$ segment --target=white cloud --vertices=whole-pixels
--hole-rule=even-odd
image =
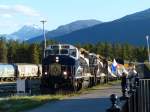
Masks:
[[[14,6],[6,5],[0,5],[0,15],[5,15],[5,17],[7,13],[7,18],[9,14],[9,17],[15,14],[22,14],[28,16],[40,16],[40,14],[35,10],[29,7],[22,5],[12,5]]]
[[[6,18],[12,18],[12,15],[10,14],[2,14],[1,17]]]
[[[10,20],[7,20],[0,23],[0,28],[4,28],[13,27],[18,27],[20,25]]]

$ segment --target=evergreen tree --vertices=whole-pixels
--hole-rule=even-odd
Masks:
[[[104,44],[104,57],[105,57],[109,60],[111,60],[112,56],[113,58],[112,51],[113,53],[112,49],[112,45],[110,43],[106,42]]]
[[[28,44],[24,42],[22,43],[20,43],[16,41],[11,40],[7,42],[6,41],[4,38],[0,38],[0,62],[5,63],[8,59],[8,63],[33,63],[37,64],[42,62],[43,47],[43,43],[37,44]],[[144,61],[148,59],[147,52],[147,48],[145,47],[140,46],[138,47],[128,44],[113,43],[113,44],[105,42],[99,42],[96,44],[77,44],[75,45],[79,48],[84,48],[90,52],[94,53],[99,54],[104,57],[110,60],[116,59],[119,58],[129,61]],[[48,40],[47,42],[47,46],[49,45],[56,44],[57,42],[52,40]]]
[[[0,62],[2,63],[6,63],[7,61],[7,53],[6,42],[5,38],[1,37],[0,40]]]
[[[38,46],[35,44],[31,44],[29,48],[30,54],[30,63],[37,64],[39,64],[39,55]]]
[[[47,46],[50,45],[57,44],[57,42],[53,40],[47,40],[46,44]],[[43,41],[43,43],[44,43],[44,42]]]
[[[104,52],[105,44],[101,42],[102,43],[99,43],[95,46],[97,46],[97,54],[100,54],[101,56],[105,56],[105,50]]]
[[[85,49],[89,51],[89,52],[93,52],[93,45],[91,44],[84,44],[83,47]]]
[[[30,54],[30,50],[28,49],[29,47],[29,45],[25,43],[22,43],[17,47],[16,52],[16,62],[19,63],[29,63],[30,62],[29,58]]]
[[[145,45],[143,48],[143,54],[142,52],[143,56],[144,61],[148,60],[148,58],[147,49]]]
[[[16,62],[17,52],[16,54],[16,49],[17,49],[19,44],[18,41],[10,40],[9,40],[7,44],[8,48],[8,52],[7,56],[8,60],[8,63],[12,63]]]
[[[83,46],[79,43],[78,43],[74,45],[79,49]]]
[[[112,45],[112,53],[113,53],[112,57],[116,59],[117,58],[121,58],[122,56],[122,48],[120,44],[118,43],[116,43]]]

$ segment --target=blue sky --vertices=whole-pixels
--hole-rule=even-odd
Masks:
[[[60,25],[66,24],[76,20],[95,19],[103,21],[111,21],[129,14],[140,11],[150,8],[150,0],[0,0],[0,34],[9,33],[16,31],[24,25],[36,25],[41,26],[40,20],[42,19],[46,19],[47,21],[46,25],[46,29],[51,30],[56,28]]]

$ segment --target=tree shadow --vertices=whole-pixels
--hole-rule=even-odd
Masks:
[[[27,112],[106,112],[107,109],[111,106],[111,102],[110,102],[109,98],[84,98],[79,99],[73,98],[75,99],[69,99],[53,102],[55,103],[48,103],[40,107],[33,110]]]

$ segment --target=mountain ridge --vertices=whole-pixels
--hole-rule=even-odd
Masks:
[[[99,24],[103,23],[102,22],[94,19],[91,19],[87,20],[79,20],[69,23],[65,25],[62,25],[57,28],[54,30],[47,32],[46,36],[49,40],[50,39],[57,36],[61,36],[72,32],[75,31],[89,27]],[[35,42],[42,41],[43,39],[43,37],[42,36],[38,36],[38,37],[33,38],[27,41],[28,42],[30,43]]]
[[[103,41],[103,42],[107,41],[108,42],[117,43],[115,42],[124,43],[128,43],[136,45],[145,45],[145,37],[146,35],[150,35],[150,28],[149,30],[150,22],[150,9],[148,9],[143,11],[134,13],[135,14],[128,15],[116,20],[109,22],[105,22],[101,24],[95,26],[80,30],[72,32],[72,33],[65,35],[52,38],[52,39],[60,42],[73,44],[78,43],[95,43]]]
[[[13,33],[9,34],[6,35],[6,37],[8,40],[11,39],[22,41],[25,41],[29,39],[42,34],[43,32],[43,30],[39,27],[35,25],[24,25],[24,26],[20,28],[20,29]],[[47,33],[47,30],[46,31]]]

